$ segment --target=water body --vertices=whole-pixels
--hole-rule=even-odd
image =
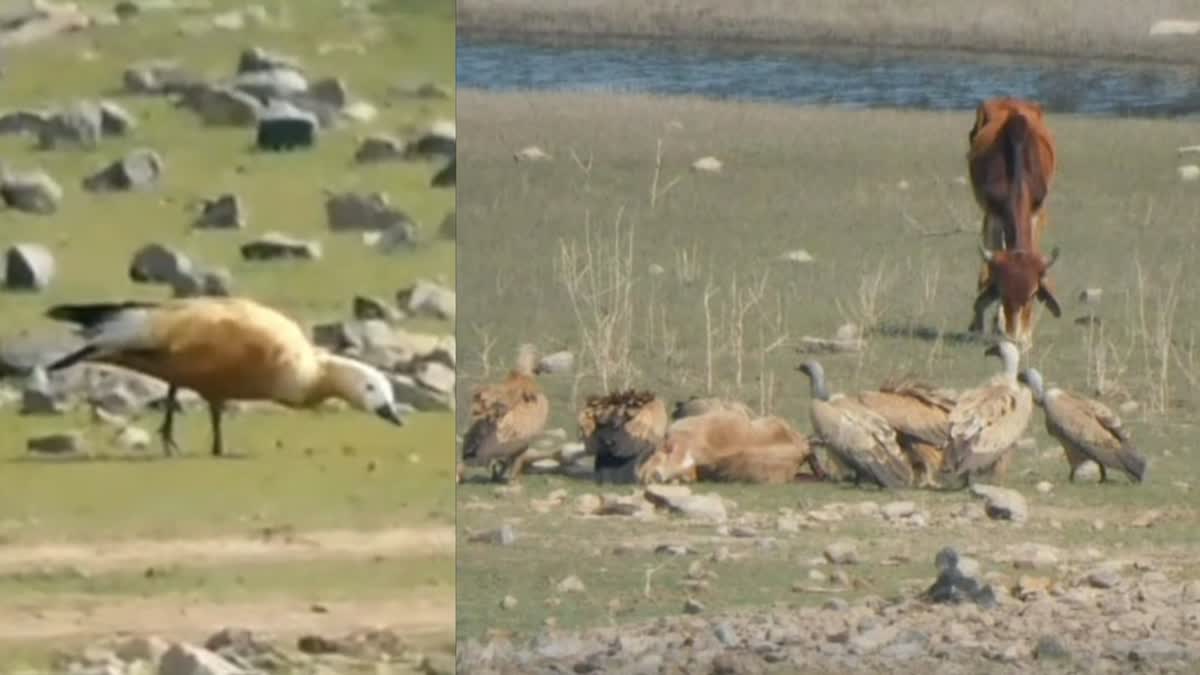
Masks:
[[[649,45],[637,47],[566,47],[460,40],[457,49],[457,79],[459,86],[489,90],[554,90],[636,92],[869,108],[911,108],[935,110],[971,110],[981,99],[1004,94],[1039,100],[1049,112],[1113,116],[1166,117],[1194,116],[1200,113],[1200,68],[1074,60],[1069,61],[990,58],[954,53],[918,53],[843,49],[809,53],[741,53]]]

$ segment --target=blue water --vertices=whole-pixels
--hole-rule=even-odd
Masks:
[[[831,50],[819,53],[737,53],[661,47],[557,47],[515,43],[491,43],[459,40],[457,50],[457,83],[461,87],[501,90],[558,90],[640,92],[810,104],[832,104],[858,108],[889,107],[962,110],[973,109],[979,100],[997,95],[1012,95],[1040,101],[1049,112],[1103,115],[1159,117],[1192,115],[1200,111],[1200,68],[1145,64],[1133,65],[1077,60],[1066,61],[987,58],[947,53],[909,53],[856,50]]]

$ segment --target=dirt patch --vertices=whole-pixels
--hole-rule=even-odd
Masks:
[[[1035,56],[1103,58],[1188,63],[1200,62],[1196,35],[1151,35],[1151,27],[1163,19],[1198,19],[1194,4],[1183,0],[1157,0],[1141,3],[1125,3],[1114,0],[1091,1],[1084,12],[1078,3],[1029,0],[1008,3],[950,0],[892,3],[882,0],[848,3],[836,0],[796,3],[760,0],[732,4],[715,0],[695,2],[618,0],[602,3],[580,0],[547,3],[536,0],[463,0],[458,4],[457,25],[460,36],[546,41],[578,44],[580,38],[597,42],[620,40],[675,40],[765,48],[797,49],[833,46],[880,47],[1008,53]]]
[[[273,534],[242,538],[230,537],[186,539],[139,539],[87,544],[45,543],[0,547],[0,574],[24,569],[69,566],[84,572],[105,572],[151,565],[187,564],[192,565],[214,565],[238,562],[268,562],[333,558],[360,558],[377,556],[452,555],[454,551],[454,530],[449,528],[398,528],[378,531],[329,530],[289,534]]]
[[[52,640],[122,633],[168,635],[171,639],[202,640],[222,627],[237,626],[283,638],[304,634],[328,635],[359,628],[386,628],[418,643],[431,643],[445,640],[453,631],[455,613],[452,594],[446,593],[439,596],[419,595],[395,597],[376,602],[325,603],[318,609],[304,603],[285,600],[266,600],[249,603],[212,603],[176,598],[119,599],[108,602],[50,609],[11,607],[0,607],[0,625],[5,626],[0,640],[11,641]]]

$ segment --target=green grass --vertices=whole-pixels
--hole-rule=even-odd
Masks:
[[[4,108],[46,108],[78,98],[112,98],[134,112],[139,125],[128,139],[104,139],[96,150],[38,151],[29,137],[0,136],[0,153],[11,170],[46,169],[66,190],[61,209],[50,217],[0,210],[0,242],[39,242],[53,249],[59,269],[51,288],[40,294],[0,293],[0,338],[24,333],[53,335],[66,329],[40,317],[53,302],[164,298],[168,290],[131,283],[126,272],[133,251],[151,241],[179,247],[200,263],[232,270],[235,292],[264,301],[307,323],[347,318],[355,293],[389,298],[415,278],[435,279],[454,287],[455,245],[436,236],[438,225],[454,205],[454,191],[428,187],[441,162],[398,162],[358,166],[351,160],[360,138],[374,131],[405,136],[435,120],[454,118],[454,4],[446,1],[376,2],[368,12],[318,0],[266,4],[273,20],[238,31],[191,32],[215,14],[245,4],[218,0],[208,8],[146,12],[126,24],[96,28],[5,53]],[[229,447],[243,457],[222,461],[209,458],[206,414],[190,412],[181,419],[178,436],[187,456],[163,462],[156,447],[139,459],[114,448],[111,430],[89,422],[83,410],[58,418],[20,417],[11,406],[0,412],[0,529],[6,545],[245,534],[267,527],[372,529],[401,526],[452,526],[454,509],[449,450],[453,417],[450,413],[415,413],[400,430],[358,412],[251,412],[230,416],[226,429]],[[354,99],[368,100],[380,110],[376,120],[323,133],[315,150],[278,154],[253,152],[254,129],[205,128],[196,116],[162,98],[122,94],[122,71],[134,62],[168,57],[211,79],[232,77],[241,49],[254,45],[297,57],[312,80],[327,76],[344,77]],[[130,569],[82,579],[52,576],[32,582],[11,577],[0,581],[0,602],[52,603],[74,596],[159,596],[171,603],[190,596],[233,600],[249,594],[341,595],[369,600],[425,590],[431,578],[443,600],[452,575],[448,559],[422,559],[377,565],[341,560],[180,568],[161,579],[143,579]],[[332,234],[325,223],[324,190],[383,191],[418,223],[423,245],[410,253],[386,257],[364,246],[357,234]],[[94,195],[81,189],[81,179],[136,146],[157,149],[167,164],[161,185],[146,192]],[[243,263],[239,245],[271,229],[322,242],[325,256],[316,262]],[[194,202],[229,190],[240,195],[249,213],[249,227],[237,232],[192,232]],[[96,457],[74,461],[35,461],[25,457],[25,438],[62,429],[83,429]],[[388,93],[393,86],[434,81],[451,94],[447,100],[402,99]],[[455,329],[443,321],[411,320],[406,330],[446,335]],[[137,422],[147,430],[157,427],[158,415],[149,413]],[[362,53],[328,46],[361,44]],[[87,7],[109,9],[112,3],[93,2]]]
[[[808,432],[808,383],[795,369],[801,336],[829,337],[849,320],[867,328],[867,348],[859,353],[821,356],[834,391],[869,388],[902,371],[960,389],[980,382],[998,367],[982,355],[984,342],[965,338],[977,270],[978,210],[961,178],[971,113],[836,110],[636,96],[467,92],[462,99],[464,191],[458,206],[463,245],[461,359],[459,423],[463,430],[469,386],[499,376],[520,341],[577,352],[577,373],[542,378],[551,402],[551,426],[575,431],[574,413],[586,394],[624,385],[651,388],[668,401],[708,392],[710,341],[712,392],[788,418]],[[1053,272],[1065,316],[1057,321],[1040,311],[1030,362],[1058,385],[1093,395],[1102,382],[1107,403],[1139,402],[1138,411],[1121,415],[1152,464],[1146,485],[1067,485],[1063,455],[1047,436],[1039,411],[1029,431],[1039,449],[1019,454],[1007,482],[1030,498],[1033,520],[1026,526],[944,524],[968,497],[905,490],[895,497],[834,486],[710,487],[739,503],[732,516],[754,522],[788,508],[812,509],[827,501],[912,499],[931,511],[935,525],[909,533],[870,519],[792,535],[759,526],[760,534],[781,538],[780,550],[753,551],[754,541],[714,537],[712,527],[568,517],[571,503],[546,515],[531,511],[526,500],[564,486],[572,496],[596,487],[562,478],[530,478],[527,495],[493,500],[489,487],[466,483],[459,490],[459,532],[513,522],[520,538],[512,548],[459,541],[459,635],[477,637],[489,627],[530,632],[551,615],[563,626],[609,622],[608,600],[620,600],[623,620],[681,612],[683,562],[646,554],[615,556],[612,547],[626,538],[670,542],[696,534],[700,559],[721,545],[751,549],[748,559],[714,566],[721,578],[697,596],[709,609],[823,601],[787,591],[831,538],[848,536],[867,543],[867,563],[849,571],[867,582],[858,592],[887,595],[930,580],[934,552],[947,543],[974,550],[984,564],[1008,543],[1039,540],[1076,553],[1093,545],[1105,556],[1153,559],[1172,577],[1185,576],[1197,543],[1188,530],[1197,463],[1193,421],[1199,404],[1194,336],[1200,327],[1196,280],[1183,272],[1196,250],[1194,185],[1179,182],[1175,148],[1195,141],[1190,125],[1176,122],[1099,119],[1055,115],[1048,120],[1058,140],[1061,167],[1049,200],[1046,243],[1064,251]],[[590,590],[547,607],[553,581],[578,573]],[[578,318],[564,282],[564,268],[586,277],[588,259],[597,284],[582,290]],[[512,164],[511,152],[534,143],[553,155],[553,162]],[[720,175],[691,173],[689,163],[708,154],[725,162]],[[1167,515],[1150,530],[1123,526],[1152,508]],[[662,562],[652,598],[641,598],[645,567]],[[1082,306],[1075,295],[1090,285],[1105,289],[1099,306]],[[801,247],[813,254],[812,264],[780,263],[779,254]],[[604,360],[584,337],[612,327]],[[663,145],[657,197],[650,202],[659,139]],[[1103,320],[1092,332],[1073,321],[1088,312]],[[890,555],[906,555],[913,565],[879,566]],[[498,605],[507,592],[520,602],[511,612]],[[1043,479],[1056,485],[1048,496],[1033,489]],[[477,498],[493,508],[463,508]]]

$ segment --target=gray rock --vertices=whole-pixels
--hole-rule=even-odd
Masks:
[[[98,103],[101,116],[101,131],[103,136],[126,136],[137,127],[136,118],[125,108],[114,101],[103,100]]]
[[[245,72],[235,77],[232,85],[237,89],[252,95],[264,102],[274,99],[287,99],[296,95],[306,93],[309,89],[309,83],[303,75],[296,70],[288,68],[271,68],[269,69]]]
[[[204,124],[212,126],[231,126],[246,127],[256,125],[263,111],[263,105],[253,96],[245,92],[226,86],[205,84],[191,89],[179,100],[179,105],[194,112]]]
[[[10,290],[37,291],[44,290],[53,280],[56,269],[54,256],[49,249],[42,245],[33,243],[20,243],[9,247],[5,256],[4,283],[6,288]]]
[[[406,214],[390,205],[390,200],[387,194],[378,192],[369,194],[347,193],[331,194],[326,198],[325,207],[327,222],[330,228],[335,231],[356,230],[383,230],[405,223],[413,222]]]
[[[415,375],[415,380],[423,387],[448,396],[454,394],[455,380],[455,371],[444,364],[436,361],[430,361],[420,364]]]
[[[437,411],[444,412],[452,409],[452,397],[432,390],[420,384],[414,378],[404,375],[394,374],[390,376],[392,382],[395,399],[399,402],[422,412]]]
[[[139,94],[170,94],[183,93],[203,83],[202,78],[186,70],[177,62],[169,60],[152,60],[131,65],[123,72],[123,83],[127,92]]]
[[[700,602],[692,598],[688,598],[685,602],[683,608],[683,612],[686,614],[702,614],[705,610],[705,606]]]
[[[180,274],[172,278],[169,283],[175,297],[193,297],[197,296],[226,297],[231,295],[233,280],[231,272],[224,268],[215,268],[211,269],[195,269],[186,274]]]
[[[118,644],[115,649],[116,656],[126,662],[144,661],[150,663],[157,663],[169,648],[168,642],[157,636],[151,635],[149,636],[138,636],[129,638]]]
[[[152,243],[142,247],[133,255],[128,272],[130,279],[136,283],[171,283],[178,278],[190,276],[195,269],[189,257],[181,252],[160,244]]]
[[[432,82],[426,82],[418,85],[409,84],[405,84],[394,86],[389,89],[389,94],[394,97],[399,98],[410,98],[432,100],[442,100],[450,98],[449,92],[444,87]]]
[[[496,529],[477,533],[468,537],[468,541],[475,543],[485,543],[503,546],[510,546],[514,544],[517,538],[513,527],[509,524],[505,524]]]
[[[456,185],[456,159],[453,159],[431,179],[431,187],[437,188],[440,187],[451,187]]]
[[[361,350],[362,342],[359,333],[351,323],[338,321],[330,323],[318,324],[312,327],[312,340],[316,345],[335,352],[343,352],[352,348]]]
[[[38,148],[46,150],[68,147],[74,147],[94,150],[103,134],[103,117],[101,109],[97,104],[87,101],[76,101],[49,116],[38,130]]]
[[[1129,659],[1136,662],[1151,662],[1155,663],[1169,661],[1190,659],[1189,650],[1183,645],[1170,640],[1155,638],[1136,640],[1129,645],[1127,650]]]
[[[574,354],[565,350],[542,356],[538,363],[538,369],[547,374],[559,374],[568,372],[572,370],[574,365]]]
[[[325,104],[339,108],[346,106],[350,98],[347,86],[341,78],[332,77],[323,79],[313,83],[308,90],[309,95]]]
[[[56,212],[64,194],[62,188],[50,175],[43,171],[33,171],[25,173],[5,173],[0,178],[0,199],[10,208],[32,213],[49,214]]]
[[[369,320],[374,319],[388,321],[394,321],[400,318],[399,311],[380,299],[372,296],[356,295],[353,300],[352,307],[352,314],[356,320]]]
[[[426,159],[440,156],[449,159],[454,159],[456,155],[456,131],[453,123],[442,122],[432,125],[429,129],[410,140],[406,145],[405,154],[406,158],[415,159],[422,158]]]
[[[368,231],[363,234],[363,239],[366,244],[383,253],[388,254],[410,250],[418,243],[417,228],[415,224],[410,221],[403,221],[381,230]]]
[[[415,285],[397,292],[397,301],[400,307],[405,309],[410,314],[416,316],[426,316],[446,320],[453,320],[456,312],[456,299],[455,292],[425,280],[419,280]]]
[[[393,136],[384,134],[370,135],[362,141],[355,153],[354,158],[357,163],[370,163],[403,158],[404,152],[404,143]]]
[[[14,134],[37,135],[41,130],[42,126],[46,124],[51,114],[43,111],[18,110],[4,113],[0,117],[0,135]]]
[[[1018,523],[1026,521],[1028,517],[1028,508],[1025,498],[1015,490],[994,486],[979,484],[971,485],[972,494],[985,500],[985,512],[989,518],[1000,520],[1007,520]]]
[[[33,454],[57,455],[78,454],[84,451],[85,447],[82,433],[77,431],[54,433],[28,438],[26,443],[27,451]]]
[[[163,655],[158,666],[157,675],[249,675],[248,671],[241,668],[221,656],[203,648],[184,643],[173,643]]]
[[[201,208],[201,212],[192,225],[200,229],[239,229],[246,226],[246,215],[240,197],[231,193],[226,193],[212,199],[204,199]]]
[[[113,162],[102,170],[84,179],[82,184],[85,190],[96,192],[138,190],[147,189],[157,185],[165,168],[164,162],[156,151],[146,148],[140,148],[131,151],[122,158]]]
[[[276,151],[281,150],[312,147],[316,142],[319,125],[317,117],[312,113],[298,108],[290,104],[276,104],[261,113],[257,129],[256,144],[259,149]]]
[[[280,69],[298,72],[302,70],[299,60],[291,56],[270,52],[260,47],[254,46],[243,50],[239,57],[236,71],[238,75],[249,73]]]
[[[136,451],[145,451],[151,447],[152,439],[150,433],[140,427],[132,426],[126,426],[120,430],[115,438],[117,445],[127,450]]]
[[[250,261],[260,261],[284,259],[291,259],[314,260],[322,257],[322,249],[319,242],[299,239],[277,232],[268,232],[256,240],[242,245],[240,250],[243,259]]]
[[[878,626],[862,632],[850,639],[849,646],[853,653],[864,654],[876,651],[892,643],[897,638],[898,630],[895,626]]]
[[[444,218],[438,229],[438,236],[443,238],[452,240],[456,239],[456,213],[453,209]]]
[[[1087,583],[1094,588],[1103,589],[1111,589],[1121,584],[1121,579],[1116,570],[1109,567],[1102,567],[1088,573],[1086,577]]]
[[[724,523],[728,517],[724,502],[719,495],[693,495],[688,492],[683,492],[670,489],[670,486],[649,486],[643,491],[646,499],[657,506],[662,507],[685,518],[716,523]]]
[[[1033,657],[1039,661],[1066,660],[1070,658],[1070,654],[1060,641],[1054,636],[1046,635],[1039,639],[1033,650]]]
[[[826,546],[823,552],[824,556],[830,563],[842,565],[847,564],[856,564],[862,562],[857,549],[857,544],[851,540],[839,540]]]
[[[60,415],[64,413],[66,407],[58,394],[54,389],[45,370],[40,365],[33,368],[22,389],[20,415]]]
[[[1096,304],[1101,300],[1103,293],[1103,289],[1098,287],[1090,287],[1082,290],[1079,295],[1079,302],[1086,304]]]

